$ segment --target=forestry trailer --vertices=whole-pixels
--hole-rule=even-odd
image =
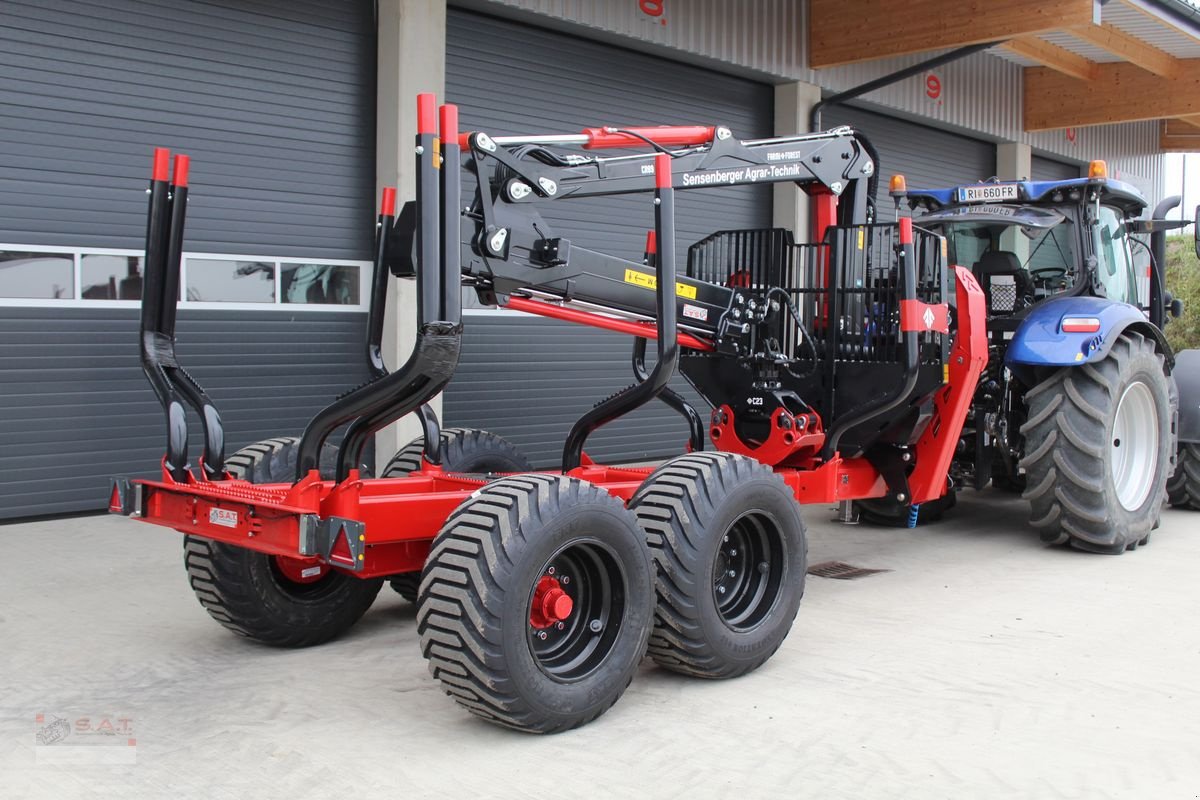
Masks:
[[[646,652],[665,668],[705,678],[729,678],[755,670],[779,648],[797,612],[805,584],[806,542],[800,506],[877,498],[908,506],[940,499],[988,358],[986,295],[969,269],[949,264],[945,238],[904,218],[887,225],[868,222],[878,167],[867,140],[848,127],[817,134],[740,141],[725,127],[591,128],[578,134],[499,137],[458,131],[457,109],[421,95],[415,144],[417,197],[395,215],[395,192],[385,189],[379,222],[366,356],[374,378],[317,412],[300,438],[268,440],[225,458],[220,414],[175,356],[174,327],[187,191],[187,158],[157,151],[151,179],[141,337],[144,370],[166,413],[167,444],[160,478],[113,480],[111,511],[185,533],[185,560],[192,586],[210,615],[237,633],[274,646],[310,646],[336,637],[358,621],[387,579],[416,601],[421,647],[434,675],[459,704],[485,719],[521,730],[549,733],[585,724],[616,703]],[[635,381],[583,414],[565,440],[561,471],[533,472],[512,445],[484,431],[442,430],[426,404],[452,380],[462,344],[461,288],[465,284],[489,304],[633,335]],[[813,238],[799,244],[784,230],[721,230],[691,245],[677,267],[674,193],[780,181],[799,183],[815,205]],[[643,193],[651,232],[645,254],[606,254],[577,246],[547,223],[538,209],[583,196]],[[652,468],[596,464],[583,452],[587,436],[601,426],[657,398],[689,420],[690,451]],[[417,279],[416,345],[404,364],[389,372],[380,354],[388,274]],[[425,431],[375,478],[360,466],[364,447],[375,431],[413,412]],[[666,386],[678,369],[712,407],[702,414]],[[189,462],[187,408],[198,414],[205,443],[195,468]],[[646,369],[646,340],[655,340],[657,360]],[[326,443],[344,427],[337,453]],[[602,156],[604,147],[633,152]]]

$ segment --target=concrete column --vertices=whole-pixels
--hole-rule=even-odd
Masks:
[[[1003,181],[1018,179],[1027,179],[1031,178],[1032,155],[1030,145],[1016,142],[1004,142],[996,144],[996,175]],[[1011,227],[1001,235],[1001,248],[1016,253],[1023,263],[1029,256],[1029,239],[1019,232],[1017,228]]]
[[[397,186],[399,204],[415,197],[415,183],[413,142],[416,134],[416,95],[421,92],[434,92],[441,103],[445,89],[446,5],[442,0],[378,0],[376,171],[377,195],[382,186]],[[385,362],[390,369],[396,369],[406,361],[414,345],[417,300],[415,280],[393,278],[390,285],[383,343]],[[376,435],[376,467],[381,468],[400,447],[420,435],[420,425],[410,415]],[[441,396],[431,403],[441,415]]]
[[[775,93],[774,134],[778,136],[809,132],[809,115],[812,108],[821,98],[821,90],[819,86],[803,82],[776,85]],[[793,231],[798,242],[808,241],[810,233],[810,224],[808,196],[793,182],[774,183],[773,225]]]
[[[1016,142],[1004,142],[996,145],[996,175],[1002,180],[1027,179],[1031,178],[1032,155],[1030,145]]]

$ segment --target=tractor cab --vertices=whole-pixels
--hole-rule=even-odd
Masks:
[[[1138,251],[1143,246],[1130,236],[1140,229],[1130,223],[1146,209],[1148,203],[1134,186],[1107,177],[1107,166],[1099,160],[1091,164],[1088,178],[1059,181],[997,181],[943,189],[892,191],[898,202],[906,200],[914,210],[916,224],[947,237],[950,263],[969,266],[985,291],[989,315],[997,326],[1011,330],[1041,301],[1060,296],[1098,297],[1149,311],[1150,295],[1134,264],[1146,261]]]

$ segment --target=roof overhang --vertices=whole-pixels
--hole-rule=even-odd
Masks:
[[[883,0],[810,0],[809,35],[809,63],[814,69],[994,41],[1003,43],[989,51],[1023,67],[1024,130],[1033,131],[1162,119],[1164,149],[1194,148],[1200,124],[1200,11],[1183,0],[1011,0],[987,3],[963,3],[959,0],[911,0],[902,4]],[[870,19],[870,26],[847,25],[850,17]]]

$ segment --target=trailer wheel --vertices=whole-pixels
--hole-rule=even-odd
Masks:
[[[531,465],[512,443],[490,432],[475,429],[449,428],[441,431],[441,437],[443,469],[448,472],[465,473],[492,473],[525,472],[532,470]],[[418,437],[399,450],[385,466],[380,476],[386,478],[405,476],[419,469],[422,462],[424,440]]]
[[[372,604],[382,585],[382,579],[360,579],[322,564],[306,560],[277,557],[199,537],[184,536],[185,565],[193,592],[210,616],[235,633],[272,646],[302,647],[320,644],[337,637],[354,625]],[[298,437],[282,437],[249,445],[228,457],[226,467],[232,476],[256,483],[290,482],[293,478]],[[332,462],[336,464],[336,448],[326,445],[326,454],[332,449]]]
[[[571,729],[595,719],[613,705],[628,686],[646,650],[652,614],[652,566],[636,518],[617,499],[592,484],[558,475],[521,475],[500,479],[485,486],[454,511],[435,540],[420,585],[417,619],[422,651],[446,692],[471,713],[498,724],[527,732],[552,733]]]
[[[889,497],[854,501],[855,506],[859,512],[861,520],[870,524],[885,527],[908,528],[911,505],[900,503]],[[940,521],[947,510],[956,506],[957,496],[956,490],[950,490],[940,498],[920,504],[918,511],[917,525]]]
[[[1200,510],[1200,444],[1180,442],[1178,447],[1176,468],[1172,477],[1168,483],[1168,494],[1171,505],[1178,508]]]
[[[532,469],[527,459],[509,441],[489,432],[475,429],[449,428],[441,431],[443,470],[456,473],[493,473],[526,472]],[[388,478],[405,476],[420,468],[424,451],[424,438],[418,437],[400,449],[384,467],[382,477]],[[389,580],[391,588],[407,601],[416,604],[421,571],[415,571],[392,576]]]
[[[1171,419],[1168,380],[1164,373],[1163,359],[1152,343],[1139,333],[1127,331],[1115,342],[1107,357],[1097,363],[1059,369],[1025,394],[1030,416],[1021,429],[1025,441],[1035,446],[1022,459],[1028,482],[1023,496],[1031,503],[1031,524],[1040,530],[1042,541],[1094,552],[1117,554],[1147,542],[1165,497],[1171,441]]]
[[[647,536],[657,571],[656,585],[657,607],[648,653],[659,665],[674,671],[706,678],[731,678],[750,672],[766,662],[788,635],[804,592],[807,551],[805,529],[794,494],[769,467],[748,458],[719,451],[682,455],[663,464],[639,487],[630,504]]]

